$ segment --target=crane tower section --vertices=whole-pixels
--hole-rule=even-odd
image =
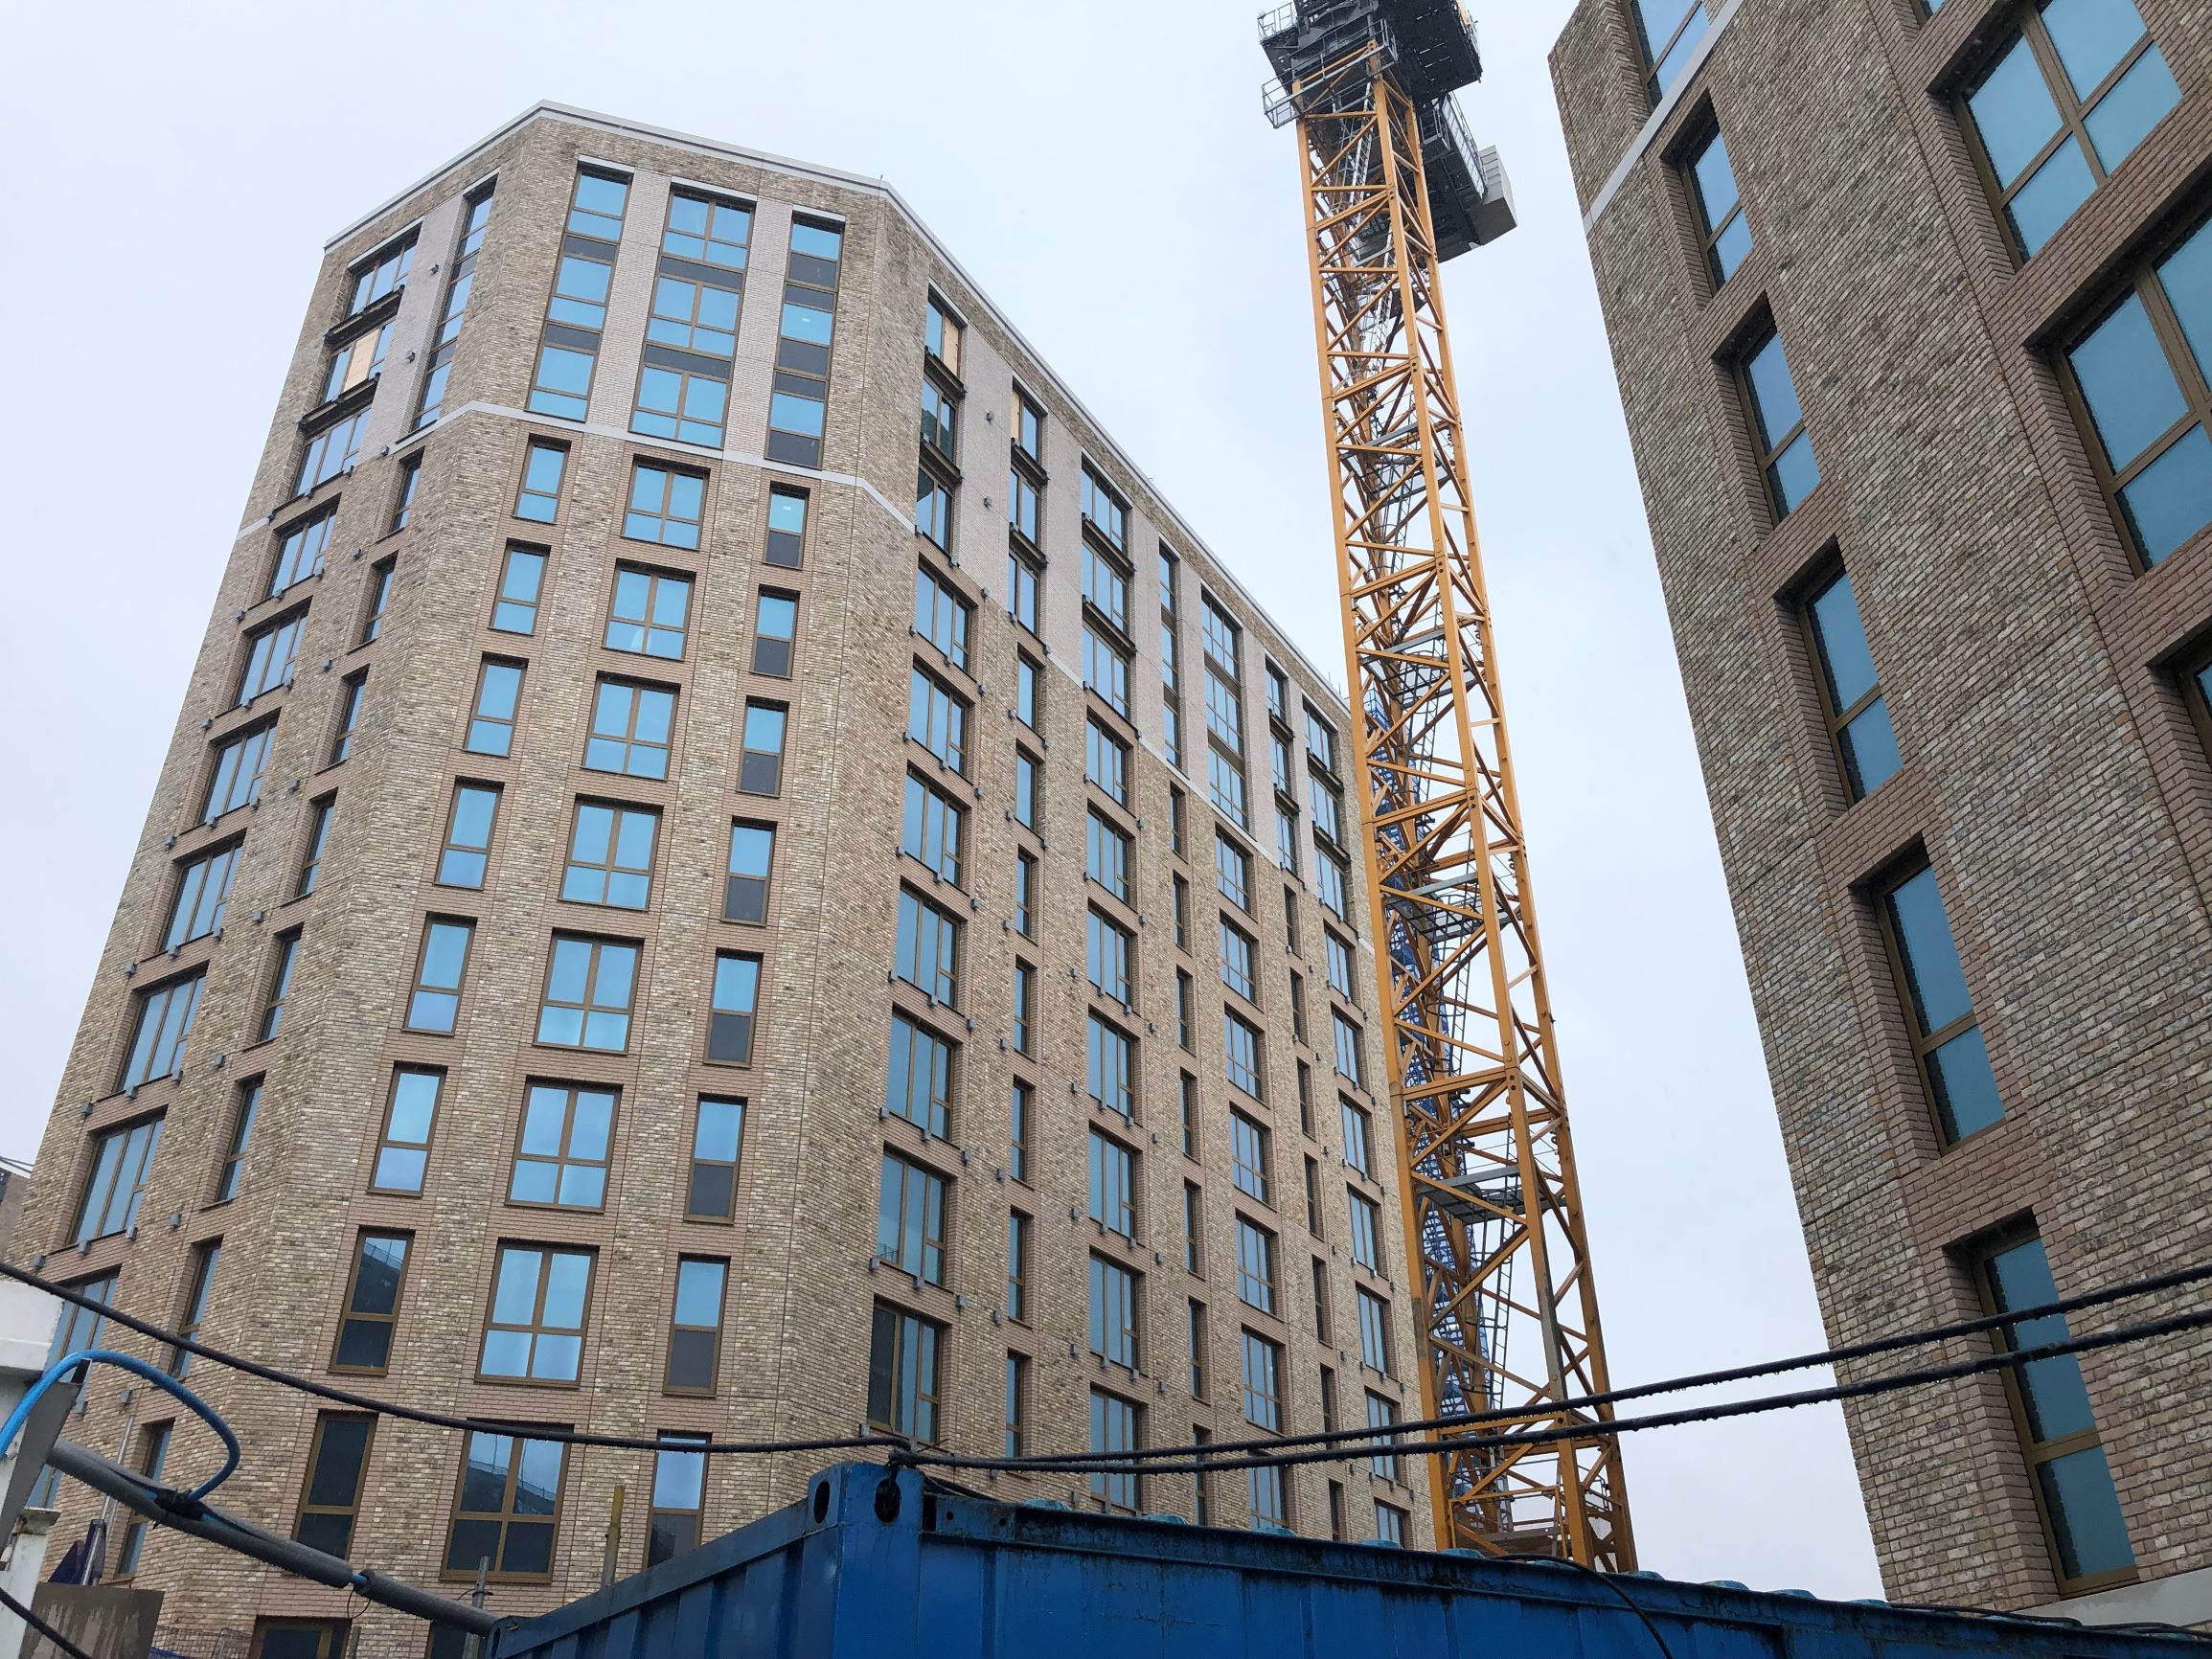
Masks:
[[[1500,1555],[1556,1555],[1612,1571],[1635,1566],[1616,1442],[1577,1436],[1598,1415],[1566,1402],[1609,1388],[1470,492],[1464,439],[1439,279],[1441,262],[1513,228],[1514,208],[1495,152],[1472,146],[1450,94],[1481,75],[1474,34],[1454,0],[1300,0],[1261,17],[1268,119],[1298,130],[1349,681],[1356,706],[1372,929],[1392,1039],[1383,1045],[1396,1121],[1406,1240],[1417,1258],[1424,1415],[1494,1414],[1456,1439],[1516,1427],[1545,1438],[1527,1445],[1447,1451],[1430,1473],[1438,1542]]]

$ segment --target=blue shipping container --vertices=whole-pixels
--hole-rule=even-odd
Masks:
[[[2050,1655],[2060,1659],[2203,1659],[2212,1642],[2180,1632],[2111,1631],[2043,1621],[1929,1612],[1636,1577],[1609,1579],[1548,1561],[1509,1562],[995,1503],[869,1465],[839,1465],[815,1477],[807,1500],[496,1638],[490,1659],[1945,1659],[1954,1655]]]

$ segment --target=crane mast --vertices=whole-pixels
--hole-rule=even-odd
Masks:
[[[1411,1278],[1420,1296],[1423,1415],[1502,1414],[1452,1438],[1514,1427],[1559,1438],[1525,1447],[1451,1449],[1434,1459],[1429,1482],[1438,1543],[1502,1555],[1554,1555],[1610,1571],[1636,1564],[1616,1441],[1574,1438],[1597,1415],[1562,1402],[1609,1388],[1466,467],[1465,443],[1439,279],[1441,262],[1513,227],[1513,206],[1494,152],[1474,149],[1449,93],[1480,77],[1473,32],[1454,0],[1301,0],[1261,17],[1262,42],[1275,75],[1266,97],[1270,121],[1298,130],[1316,332],[1377,973],[1389,1031],[1385,1053]]]

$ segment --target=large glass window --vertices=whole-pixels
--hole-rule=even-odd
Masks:
[[[485,883],[490,841],[496,819],[500,790],[490,785],[464,783],[456,785],[445,834],[437,867],[436,879],[439,884],[479,890]]]
[[[972,608],[929,569],[922,565],[916,571],[913,625],[915,632],[931,642],[954,667],[965,669],[969,666],[969,647]]]
[[[710,1060],[742,1065],[752,1063],[761,962],[758,957],[719,952],[715,961],[706,1057]]]
[[[723,913],[724,920],[758,924],[765,921],[773,860],[775,830],[771,825],[739,822],[732,825]]]
[[[227,812],[258,801],[260,786],[265,768],[275,723],[266,721],[217,744],[200,819],[211,824]]]
[[[812,468],[822,465],[828,381],[842,249],[842,228],[794,217],[791,230],[770,406],[766,451],[768,459]]]
[[[1708,31],[1708,16],[1704,0],[1637,0],[1636,8],[1648,67],[1647,87],[1655,103],[1680,77],[1694,52]]]
[[[1133,1371],[1139,1367],[1139,1279],[1131,1270],[1095,1254],[1090,1259],[1089,1319],[1089,1344],[1091,1352],[1108,1363],[1127,1366]]]
[[[594,1260],[590,1252],[526,1245],[500,1245],[491,1301],[480,1354],[479,1375],[488,1379],[571,1384],[578,1380]]]
[[[1739,370],[1763,474],[1774,515],[1780,519],[1794,510],[1818,483],[1819,472],[1793,381],[1778,332],[1770,327],[1740,358]]]
[[[635,465],[623,531],[626,537],[691,550],[699,548],[705,481],[701,475],[641,462]]]
[[[1230,1010],[1224,1009],[1222,1018],[1226,1071],[1229,1082],[1257,1099],[1265,1096],[1262,1069],[1262,1041],[1259,1032],[1251,1023]]]
[[[1386,1301],[1363,1287],[1356,1287],[1362,1364],[1386,1375],[1392,1373],[1391,1352],[1389,1336],[1389,1307]]]
[[[1130,839],[1095,811],[1090,811],[1086,819],[1086,875],[1120,900],[1130,902],[1132,892],[1129,875],[1130,856]]]
[[[1967,92],[1965,102],[1996,201],[2021,257],[2033,257],[2179,99],[2177,83],[2131,0],[2045,0],[2024,11],[2019,30]]]
[[[181,1071],[204,980],[204,968],[139,993],[134,1019],[134,1030],[117,1089],[128,1093],[148,1082],[174,1075]]]
[[[238,704],[246,705],[266,693],[290,684],[296,660],[300,636],[308,612],[301,608],[246,635],[247,655],[236,699]]]
[[[806,492],[785,487],[771,487],[765,537],[764,563],[781,568],[797,569],[802,568],[809,499]]]
[[[1865,797],[1899,769],[1902,761],[1848,573],[1839,570],[1805,602],[1804,614],[1818,662],[1824,710],[1853,801]]]
[[[626,207],[629,182],[624,177],[580,170],[575,184],[527,407],[533,412],[579,421],[585,419]]]
[[[511,755],[524,667],[521,663],[488,658],[482,663],[478,687],[463,745],[471,752],[498,757]]]
[[[467,1579],[485,1566],[490,1579],[511,1581],[545,1581],[551,1577],[563,1482],[564,1447],[561,1443],[478,1431],[469,1436],[442,1570],[445,1578]]]
[[[1232,1180],[1237,1189],[1264,1204],[1269,1203],[1270,1133],[1266,1127],[1241,1111],[1231,1110]]]
[[[701,1098],[697,1102],[686,1187],[685,1215],[688,1219],[728,1220],[734,1218],[744,1107],[742,1100]]]
[[[1104,996],[1128,1008],[1131,1000],[1131,966],[1134,944],[1132,934],[1093,908],[1086,912],[1086,961],[1089,983]]]
[[[658,814],[650,809],[588,802],[578,803],[560,892],[563,900],[638,910],[648,908]]]
[[[184,943],[220,929],[241,846],[237,842],[184,863],[178,870],[176,888],[162,940],[162,949],[174,951]]]
[[[135,1225],[153,1156],[161,1135],[162,1120],[158,1117],[103,1132],[93,1141],[91,1169],[80,1201],[71,1242],[79,1244],[127,1231]]]
[[[938,1440],[939,1353],[942,1330],[939,1326],[878,1302],[875,1307],[869,1365],[868,1420],[871,1426],[931,1443]]]
[[[541,440],[532,440],[527,447],[526,459],[513,516],[537,522],[552,523],[556,521],[559,496],[568,452],[564,445]]]
[[[407,1234],[365,1231],[357,1239],[331,1362],[331,1370],[380,1375],[388,1369],[412,1240]]]
[[[788,712],[783,705],[748,701],[744,712],[741,742],[739,791],[748,794],[772,797],[781,793],[781,779]]]
[[[1088,1091],[1095,1103],[1125,1118],[1133,1116],[1134,1039],[1093,1013],[1088,1018],[1087,1048],[1087,1072]]]
[[[908,890],[901,890],[898,908],[895,968],[898,975],[935,1001],[951,1005],[958,1002],[958,964],[961,923],[954,916]]]
[[[1093,1453],[1119,1453],[1136,1449],[1142,1445],[1142,1409],[1116,1395],[1095,1388],[1090,1391],[1090,1426],[1089,1448]],[[1133,1465],[1124,1469],[1092,1472],[1088,1484],[1092,1494],[1114,1508],[1132,1511],[1139,1508],[1140,1479]]]
[[[1104,1228],[1133,1241],[1137,1223],[1136,1154],[1125,1146],[1093,1128],[1088,1131],[1088,1216]]]
[[[673,660],[684,655],[693,584],[691,577],[624,565],[618,569],[604,643],[607,648]]]
[[[513,1203],[589,1210],[599,1210],[604,1203],[616,1096],[610,1088],[556,1083],[533,1083],[527,1089],[520,1133],[507,1197]]]
[[[891,1023],[890,1053],[885,1102],[886,1109],[941,1138],[948,1138],[951,1104],[952,1044],[901,1014],[894,1014]]]
[[[2135,271],[2129,293],[2067,349],[2066,360],[2093,438],[2090,447],[2099,479],[2143,562],[2154,565],[2212,523],[2212,222],[2198,227],[2180,245]]]
[[[705,1443],[707,1436],[665,1431],[658,1437],[664,1448],[655,1452],[646,1564],[649,1568],[696,1547],[699,1543],[707,1457],[702,1452],[678,1448]]]
[[[335,518],[336,506],[334,502],[283,530],[266,594],[272,597],[322,571]]]
[[[886,1150],[882,1157],[878,1211],[878,1260],[926,1283],[941,1285],[946,1283],[946,1238],[947,1184],[942,1175]]]
[[[431,919],[426,924],[405,1014],[406,1030],[450,1035],[456,1028],[461,995],[474,926],[472,921],[456,919]]]
[[[451,371],[493,198],[493,186],[486,185],[468,199],[461,240],[450,271],[445,302],[433,344],[415,424],[421,428],[439,419]]]
[[[555,934],[549,955],[546,984],[536,1030],[538,1043],[619,1053],[627,1049],[639,950],[635,944]]]
[[[1685,170],[1691,185],[1709,273],[1716,285],[1725,283],[1750,252],[1753,239],[1722,131],[1715,125],[1690,154]]]
[[[1925,865],[1885,891],[1881,903],[1885,930],[1904,989],[1914,1050],[1945,1140],[1953,1143],[2000,1120],[2003,1111],[1933,869]]]
[[[308,1454],[307,1477],[291,1537],[297,1542],[342,1559],[348,1556],[362,1498],[376,1419],[368,1414],[326,1412],[317,1416]]]
[[[1277,1312],[1277,1238],[1272,1232],[1240,1216],[1235,1219],[1238,1255],[1237,1284],[1239,1299],[1261,1311],[1271,1314]]]
[[[917,667],[911,670],[908,736],[920,743],[953,772],[965,774],[967,756],[968,704],[933,676]]]
[[[719,1260],[686,1258],[678,1261],[663,1390],[673,1394],[713,1395],[717,1386],[728,1263]]]
[[[598,682],[590,731],[582,761],[586,768],[657,780],[668,777],[675,692],[604,677]]]
[[[962,843],[966,813],[959,805],[911,774],[905,781],[901,849],[944,879],[959,886],[962,879]]]
[[[423,1190],[427,1156],[444,1076],[439,1071],[405,1066],[396,1070],[369,1184],[372,1191],[419,1194]]]

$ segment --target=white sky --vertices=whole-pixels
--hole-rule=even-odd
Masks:
[[[34,1150],[141,824],[325,238],[541,97],[888,178],[1316,662],[1341,661],[1292,137],[1266,125],[1251,0],[813,0],[808,5],[387,0],[383,5],[0,3],[0,150],[10,161],[0,230],[0,491],[14,536],[0,642],[0,774],[22,793],[0,826],[13,920],[0,966],[0,1050],[14,1063],[0,1112],[0,1152]],[[1450,265],[1447,293],[1614,1380],[1636,1382],[1824,1346],[1544,63],[1571,0],[1475,0],[1490,79],[1462,99],[1477,141],[1503,148],[1522,229]],[[1855,1596],[1880,1593],[1839,1415],[1831,1407],[1633,1438],[1626,1467],[1643,1564],[1671,1575]]]

